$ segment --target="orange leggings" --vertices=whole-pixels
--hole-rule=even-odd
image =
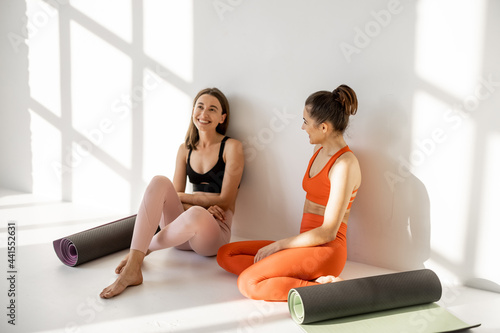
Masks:
[[[229,272],[239,275],[237,283],[240,291],[246,297],[259,300],[276,301],[286,301],[289,289],[319,284],[313,281],[321,276],[330,275],[339,276],[344,267],[347,257],[345,233],[346,235],[347,225],[342,223],[337,234],[336,239],[328,243],[312,247],[286,249],[273,254],[254,264],[254,257],[259,249],[274,241],[243,241],[226,244],[219,249],[217,256],[217,260],[220,266]],[[323,220],[322,216],[311,214],[304,214],[301,226],[314,224],[319,227]]]

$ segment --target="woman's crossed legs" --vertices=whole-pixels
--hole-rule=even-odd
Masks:
[[[203,256],[211,256],[216,254],[219,247],[229,242],[230,234],[221,228],[218,221],[204,208],[199,206],[194,206],[185,211],[173,185],[168,178],[161,176],[155,176],[150,183],[147,188],[137,215],[129,254],[120,262],[115,271],[119,275],[116,281],[101,292],[100,297],[105,298],[110,298],[121,293],[129,286],[141,284],[143,280],[141,266],[145,256],[151,252],[170,247],[175,247],[185,250],[192,250]],[[232,214],[229,210],[226,215],[226,220],[231,219]],[[159,224],[161,231],[155,235]]]

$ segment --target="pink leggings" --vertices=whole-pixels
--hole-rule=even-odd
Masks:
[[[152,251],[173,247],[183,250],[192,250],[201,255],[206,256],[216,255],[219,248],[230,241],[231,232],[230,231],[233,213],[229,210],[225,212],[226,216],[225,222],[217,220],[204,208],[200,206],[194,206],[184,211],[183,206],[171,181],[163,176],[155,176],[151,181],[146,190],[136,218],[133,235],[130,248],[146,253],[148,249]],[[154,235],[159,225],[162,230]]]

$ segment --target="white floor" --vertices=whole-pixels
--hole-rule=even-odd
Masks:
[[[0,317],[0,332],[183,332],[303,332],[290,318],[286,303],[278,303],[249,300],[240,295],[236,286],[236,277],[219,268],[214,258],[205,258],[192,253],[171,249],[150,254],[144,265],[144,285],[130,288],[118,297],[110,300],[101,300],[98,295],[102,288],[115,280],[114,268],[127,251],[117,253],[74,268],[63,265],[56,256],[52,246],[52,240],[99,225],[123,216],[123,214],[40,199],[28,194],[22,194],[0,189],[0,259],[4,273],[0,286],[0,308],[4,309]],[[473,289],[461,286],[445,286],[443,296],[439,304],[468,323],[482,323],[481,327],[469,331],[487,333],[500,332],[500,294]],[[7,225],[9,221],[16,221],[16,284],[14,297],[7,295],[10,288],[7,249]],[[349,261],[341,277],[346,279],[389,272],[382,269]],[[8,324],[9,304],[11,300],[15,301],[15,326]]]

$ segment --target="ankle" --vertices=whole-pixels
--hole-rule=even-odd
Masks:
[[[136,250],[131,250],[126,264],[125,267],[139,267],[141,266],[143,261],[144,261],[145,255],[143,252]]]

